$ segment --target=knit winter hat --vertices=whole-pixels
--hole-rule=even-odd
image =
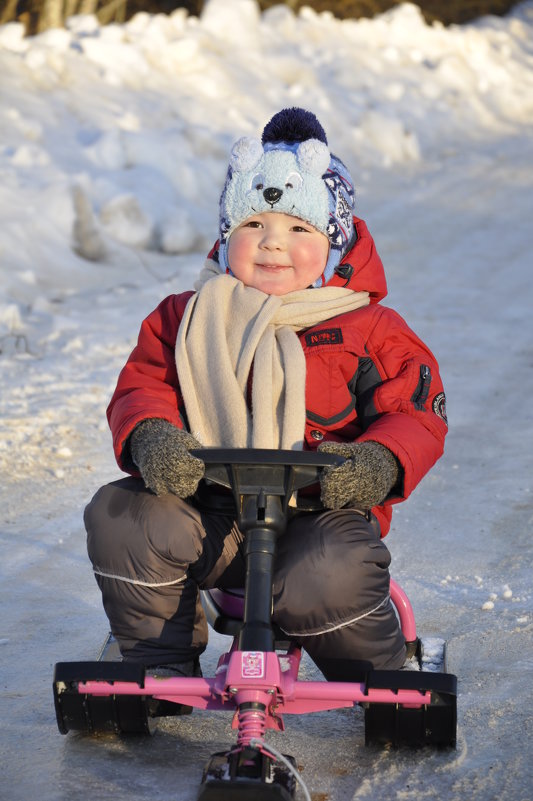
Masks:
[[[253,215],[272,211],[299,217],[327,236],[330,244],[329,255],[323,275],[315,282],[314,286],[323,286],[329,281],[343,258],[353,245],[355,236],[353,217],[355,195],[353,181],[345,165],[330,152],[324,129],[314,114],[301,108],[290,108],[279,111],[265,126],[261,140],[244,136],[234,144],[220,203],[219,260],[221,270],[229,270],[227,258],[227,243],[232,233],[240,224]]]

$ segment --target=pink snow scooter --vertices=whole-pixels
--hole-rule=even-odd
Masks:
[[[311,798],[292,760],[268,744],[267,729],[284,730],[283,716],[358,706],[364,710],[365,743],[416,746],[455,747],[457,678],[452,674],[424,669],[424,644],[417,636],[412,606],[402,589],[391,580],[391,594],[415,669],[398,671],[356,670],[352,681],[298,680],[301,648],[271,622],[273,568],[277,538],[284,535],[290,499],[296,491],[316,484],[323,468],[343,462],[339,456],[306,452],[212,448],[194,452],[206,465],[205,482],[232,490],[235,499],[240,529],[245,534],[246,580],[244,590],[226,591],[216,589],[203,592],[204,607],[213,630],[233,638],[230,649],[220,656],[214,677],[179,677],[155,678],[145,674],[145,667],[121,661],[115,640],[109,636],[97,662],[61,662],[55,666],[54,695],[58,726],[62,735],[70,731],[151,734],[156,717],[189,714],[193,709],[230,711],[237,742],[225,752],[215,753],[205,767],[197,801],[291,801],[300,782],[305,799]]]

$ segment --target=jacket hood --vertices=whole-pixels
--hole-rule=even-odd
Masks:
[[[333,276],[325,285],[347,288],[357,292],[364,291],[369,292],[371,304],[381,301],[387,294],[387,286],[383,264],[377,252],[373,238],[369,232],[365,222],[361,219],[353,217],[354,227],[355,243],[337,267]],[[217,241],[208,255],[208,262],[212,262],[212,272],[216,272],[215,262],[218,266],[218,269],[222,271],[219,258],[220,241]]]
[[[354,217],[356,242],[337,268],[333,276],[326,285],[349,288],[354,291],[369,291],[371,303],[376,303],[382,300],[387,294],[387,284],[383,264],[377,252],[374,241],[364,221]]]

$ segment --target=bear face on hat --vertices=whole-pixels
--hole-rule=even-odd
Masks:
[[[221,224],[226,237],[245,220],[253,215],[271,211],[287,214],[304,219],[327,236],[328,206],[328,191],[322,177],[329,164],[330,156],[327,146],[318,140],[311,140],[291,146],[281,145],[264,149],[257,139],[243,138],[238,141],[232,151],[230,163],[231,175],[226,185],[226,190],[222,205]]]
[[[226,244],[233,231],[250,216],[267,212],[279,212],[297,217],[307,222],[328,237],[330,250],[324,274],[315,285],[325,285],[353,243],[354,236],[353,215],[355,193],[352,179],[343,163],[330,153],[323,128],[311,112],[295,108],[283,110],[274,116],[264,129],[262,141],[249,137],[240,138],[233,146],[225,184],[220,201],[220,230],[219,259],[221,269],[229,270]]]

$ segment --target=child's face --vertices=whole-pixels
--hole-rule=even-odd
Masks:
[[[258,289],[266,294],[281,295],[308,287],[321,276],[324,271],[329,251],[329,242],[326,236],[309,224],[296,217],[276,212],[266,212],[250,217],[231,234],[228,245],[228,263],[233,274],[246,285]]]

